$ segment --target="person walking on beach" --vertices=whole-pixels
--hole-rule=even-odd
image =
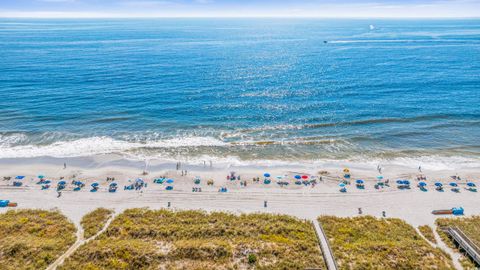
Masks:
[[[64,169],[66,169],[66,163],[64,163]]]
[[[419,166],[418,169],[421,174],[422,171],[421,166]]]

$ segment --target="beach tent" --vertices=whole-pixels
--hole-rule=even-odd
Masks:
[[[264,173],[264,177],[268,178],[268,177],[272,176],[268,173]]]

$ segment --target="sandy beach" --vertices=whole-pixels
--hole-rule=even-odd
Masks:
[[[464,207],[466,216],[480,214],[478,203],[478,193],[466,190],[466,180],[479,184],[479,170],[475,168],[457,168],[450,170],[423,170],[422,174],[427,177],[427,191],[421,191],[417,186],[418,169],[386,164],[382,165],[382,175],[390,182],[389,186],[377,189],[374,187],[379,174],[374,166],[363,168],[352,166],[353,164],[343,164],[314,167],[307,164],[303,166],[255,166],[239,167],[233,166],[193,164],[183,163],[177,171],[175,163],[151,162],[147,167],[148,175],[141,175],[146,165],[141,162],[132,162],[105,156],[92,158],[69,159],[65,170],[61,159],[42,159],[17,161],[3,160],[0,164],[0,177],[9,176],[13,178],[9,181],[0,181],[0,197],[18,203],[18,208],[59,209],[78,225],[82,215],[98,207],[112,208],[119,212],[126,208],[147,207],[154,209],[168,207],[169,202],[172,209],[202,209],[208,211],[227,211],[236,213],[257,212],[282,213],[308,219],[312,219],[320,215],[357,216],[360,207],[364,215],[382,216],[384,210],[387,217],[398,217],[415,226],[426,224],[433,225],[437,216],[432,215],[431,211],[437,209],[449,209],[453,207]],[[318,177],[316,185],[295,185],[292,176],[298,174]],[[341,193],[338,186],[343,177],[343,168],[351,166],[351,185],[347,185],[347,193]],[[174,190],[170,191],[165,190],[166,184],[154,184],[152,180],[161,176],[174,179]],[[136,178],[142,178],[148,186],[139,190],[124,190],[123,186],[131,184]],[[41,186],[36,183],[40,174],[51,180],[52,184],[49,190],[41,190]],[[57,197],[56,184],[62,176],[68,184],[61,197]],[[407,179],[411,181],[411,189],[399,190],[394,182],[398,179]],[[107,177],[114,177],[119,186],[117,192],[109,194]],[[241,186],[239,181],[227,180],[226,176],[232,171],[241,176],[241,181],[247,181],[247,187]],[[81,191],[73,191],[72,178],[86,183]],[[23,185],[19,187],[12,186],[13,179],[16,175],[24,175]],[[275,176],[284,176],[289,185],[282,187],[278,185]],[[355,187],[355,179],[365,179],[365,189],[361,190]],[[440,180],[445,186],[445,192],[437,192],[433,184]],[[272,174],[272,183],[266,186],[263,182],[265,172]],[[451,192],[449,182],[457,182],[461,192]],[[90,192],[90,185],[96,181],[101,185],[97,192]],[[329,172],[320,181],[319,171]],[[458,174],[463,180],[453,180],[449,177]],[[199,185],[194,184],[194,177],[200,177],[201,181]],[[223,193],[219,192],[220,187],[226,187],[229,192]],[[192,192],[193,187],[201,188],[203,192]],[[215,180],[213,186],[206,185],[209,179]],[[253,177],[260,177],[260,183],[252,181]],[[182,175],[182,170],[187,170],[187,175]],[[10,208],[0,208],[1,213]],[[263,205],[267,200],[267,208]]]

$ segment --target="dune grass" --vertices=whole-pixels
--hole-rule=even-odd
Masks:
[[[44,269],[71,246],[75,242],[76,238],[75,234],[76,230],[75,226],[64,216],[59,212],[55,211],[33,210],[12,210],[0,215],[0,269]]]
[[[386,219],[379,219],[369,216],[350,218],[343,218],[327,216],[323,216],[318,219],[323,227],[328,237],[338,265],[340,269],[455,269],[449,256],[439,249],[433,247],[418,234],[414,228],[402,220],[390,218]]]
[[[436,244],[437,242],[435,238],[433,230],[430,226],[426,225],[423,225],[418,227],[419,230],[424,237],[432,243]]]
[[[436,220],[437,226],[437,231],[442,239],[450,248],[458,250],[454,242],[441,228],[443,227],[456,226],[465,234],[480,248],[480,216],[452,218],[440,218]],[[475,269],[475,264],[467,255],[463,255],[460,261],[465,269]]]
[[[113,213],[113,211],[109,209],[103,208],[99,208],[87,214],[83,217],[81,221],[81,225],[84,230],[84,238],[89,238],[93,236],[99,231],[102,229],[106,222],[111,216]]]
[[[209,214],[201,211],[185,211],[175,212],[164,210],[130,209],[117,216],[105,233],[77,250],[63,265],[61,269],[286,269],[325,268],[312,223],[284,215],[254,214],[235,215],[217,212]]]

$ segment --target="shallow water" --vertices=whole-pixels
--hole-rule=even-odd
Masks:
[[[480,158],[480,20],[352,20],[218,19],[108,20],[27,20],[1,19],[0,27],[0,158],[48,156],[83,156],[97,154],[120,153],[131,158],[213,158],[252,160],[384,159],[425,157]]]

